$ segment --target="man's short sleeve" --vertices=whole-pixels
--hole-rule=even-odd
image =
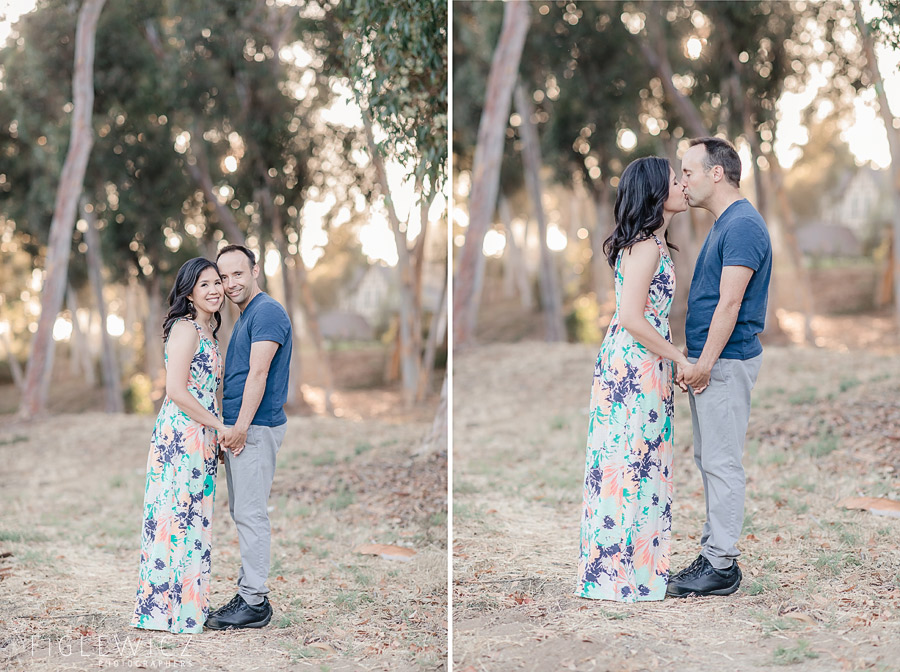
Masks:
[[[751,219],[740,219],[730,223],[732,224],[723,236],[722,245],[722,266],[744,266],[756,271],[760,270],[768,252],[769,244],[767,232],[761,229],[759,224]]]
[[[254,315],[250,330],[250,339],[251,343],[262,341],[273,341],[283,346],[291,339],[291,325],[286,313],[279,304],[266,303],[258,308]]]

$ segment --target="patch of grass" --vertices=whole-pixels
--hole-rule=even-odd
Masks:
[[[768,635],[776,632],[780,632],[793,629],[799,625],[799,621],[792,619],[781,618],[780,616],[760,610],[750,610],[749,616],[760,623],[761,628],[764,634]]]
[[[282,613],[274,623],[274,627],[279,629],[288,628],[298,624],[302,622],[302,619],[299,615],[292,611],[293,612]]]
[[[809,504],[801,499],[790,497],[787,502],[789,508],[797,514],[803,514],[808,512],[809,508]]]
[[[552,419],[551,426],[551,430],[559,430],[564,429],[568,426],[568,422],[564,416],[557,415]]]
[[[355,495],[346,485],[342,483],[336,492],[325,500],[326,505],[332,510],[336,511],[344,509],[351,505],[355,500]]]
[[[362,605],[373,602],[373,598],[366,592],[353,590],[343,590],[333,600],[335,606],[344,611],[353,612]]]
[[[804,447],[805,451],[812,457],[822,457],[828,455],[841,447],[840,437],[832,432],[832,428],[828,426],[823,426],[820,429],[816,438],[809,442]]]
[[[815,561],[814,566],[819,569],[831,574],[833,576],[838,576],[845,570],[861,564],[861,560],[851,553],[839,552],[821,552]]]
[[[815,489],[815,484],[807,479],[803,474],[795,474],[781,481],[781,486],[787,489],[798,490],[803,490],[807,492],[813,492]]]
[[[336,461],[336,453],[332,450],[328,450],[327,452],[313,456],[311,462],[313,466],[326,466],[333,465]]]
[[[758,456],[760,443],[759,439],[753,438],[747,440],[745,444],[745,448],[747,453],[750,457],[755,459]]]
[[[599,615],[603,618],[609,620],[624,620],[629,618],[631,616],[625,612],[614,612],[603,609],[599,609]]]
[[[745,512],[742,530],[745,534],[755,533],[759,531],[759,530],[754,520],[754,516],[752,512]]]
[[[839,386],[839,391],[842,393],[847,391],[861,384],[861,381],[855,377],[841,379]]]
[[[430,527],[435,527],[446,526],[448,517],[446,512],[442,511],[434,513],[429,517],[428,523]]]
[[[454,480],[454,494],[472,494],[480,492],[479,488],[470,482],[466,481],[458,480]]]
[[[485,521],[485,512],[482,506],[473,506],[463,503],[454,503],[454,518],[461,520],[471,520],[469,521],[484,523]]]
[[[122,487],[124,484],[124,480],[122,476],[118,475],[110,479],[109,484],[109,489],[114,489]]]
[[[358,456],[373,449],[373,445],[367,441],[362,443],[358,443],[354,448],[354,455]]]
[[[321,649],[308,647],[299,646],[292,644],[287,644],[285,648],[292,662],[295,662],[307,659],[320,658],[326,655],[325,651]]]
[[[42,533],[30,532],[23,532],[8,530],[0,530],[0,542],[41,542],[48,541],[48,537]]]
[[[777,647],[774,653],[774,663],[780,665],[789,665],[803,662],[807,659],[813,659],[818,658],[819,654],[810,649],[810,642],[803,640],[798,640],[796,648]]]
[[[298,504],[291,508],[287,514],[291,517],[300,518],[304,518],[309,516],[312,512],[311,507],[304,505]]]
[[[315,527],[308,528],[305,533],[305,536],[310,537],[324,539],[329,541],[334,539],[334,533],[330,531],[324,529],[318,526],[313,526]]]
[[[788,461],[789,457],[787,452],[783,450],[775,450],[769,453],[761,462],[765,465],[780,466],[785,465]]]
[[[7,438],[0,439],[0,447],[28,441],[28,437],[24,435],[19,435],[17,434]]]
[[[350,565],[346,567],[352,575],[357,584],[361,587],[369,587],[373,582],[373,578],[371,573],[360,566],[354,565]]]
[[[802,389],[788,396],[787,402],[792,405],[801,405],[811,403],[815,401],[817,396],[817,388],[813,386],[807,385]]]
[[[54,567],[56,563],[55,559],[47,553],[31,549],[29,549],[18,555],[19,560],[24,564],[29,565],[42,565],[50,567]]]
[[[771,576],[762,575],[757,577],[752,578],[748,585],[744,586],[742,584],[741,590],[749,595],[754,596],[773,591],[779,587],[779,583]]]

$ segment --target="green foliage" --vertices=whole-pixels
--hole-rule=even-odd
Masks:
[[[336,11],[344,32],[345,72],[363,108],[368,108],[375,121],[387,135],[380,148],[382,152],[406,165],[417,179],[424,179],[423,188],[426,194],[440,190],[447,171],[448,118],[447,109],[448,99],[447,0],[404,0],[388,3],[377,0],[358,0],[352,3],[341,3]]]
[[[784,665],[789,665],[803,662],[807,659],[819,658],[819,654],[810,649],[810,642],[803,640],[798,640],[796,648],[778,646],[774,653],[774,660],[775,664]]]

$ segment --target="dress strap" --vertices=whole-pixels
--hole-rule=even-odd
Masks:
[[[670,257],[667,248],[663,246],[661,239],[654,233],[653,236],[661,253],[665,257]]]

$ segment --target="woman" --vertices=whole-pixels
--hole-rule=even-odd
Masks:
[[[166,396],[156,421],[148,459],[139,583],[132,626],[178,633],[200,633],[209,611],[209,585],[211,554],[211,526],[217,465],[217,433],[224,433],[225,427],[219,416],[216,397],[222,370],[216,335],[221,322],[219,309],[224,299],[222,283],[216,264],[204,258],[193,258],[181,266],[168,299],[170,307],[163,326],[166,367]]]
[[[668,316],[675,289],[675,272],[665,235],[674,214],[687,210],[687,201],[667,160],[651,156],[633,161],[621,176],[615,204],[616,228],[603,245],[608,261],[615,271],[616,309],[596,362],[593,380],[584,487],[578,589],[578,596],[627,602],[664,599],[668,580],[671,522],[674,389],[674,362],[688,370],[688,359],[671,342]]]

